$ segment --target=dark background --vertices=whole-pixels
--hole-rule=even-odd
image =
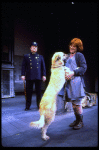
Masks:
[[[95,84],[96,80],[98,77],[98,53],[97,26],[98,28],[97,21],[98,16],[97,18],[98,3],[94,2],[85,2],[87,3],[81,2],[69,2],[36,2],[19,2],[21,3],[15,2],[2,2],[1,9],[2,22],[1,29],[2,37],[7,34],[11,35],[12,36],[13,34],[13,43],[14,41],[14,31],[16,23],[18,24],[18,22],[23,21],[27,32],[32,33],[32,35],[30,39],[30,45],[33,40],[37,42],[39,46],[38,52],[44,56],[46,66],[47,70],[47,83],[49,80],[50,74],[51,58],[55,51],[62,51],[66,53],[68,53],[69,52],[68,45],[71,39],[77,37],[81,39],[83,41],[84,49],[83,53],[87,62],[88,68],[85,74],[86,91],[93,92],[95,91]],[[11,30],[11,32],[7,30],[5,30],[3,26],[4,22],[7,22],[7,24],[10,24]]]

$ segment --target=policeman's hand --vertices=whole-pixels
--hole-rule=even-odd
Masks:
[[[44,82],[46,81],[46,76],[42,76],[43,83]]]
[[[25,80],[25,76],[21,76],[21,78],[24,82]]]

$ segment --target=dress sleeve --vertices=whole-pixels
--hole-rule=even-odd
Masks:
[[[83,76],[87,69],[87,66],[85,58],[83,54],[81,53],[79,53],[77,60],[78,58],[77,62],[78,61],[77,67],[78,65],[77,69],[74,70],[74,76]]]

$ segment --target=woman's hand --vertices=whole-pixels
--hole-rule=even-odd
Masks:
[[[67,72],[66,70],[65,75],[65,79],[70,80],[71,80],[71,79],[74,75],[74,71],[69,71]]]

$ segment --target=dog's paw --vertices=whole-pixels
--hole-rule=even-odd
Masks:
[[[31,122],[30,125],[30,127],[35,127],[35,126],[34,122]]]
[[[35,127],[33,128],[39,129],[39,124],[34,123],[36,122],[31,122],[30,125],[30,127]]]
[[[32,123],[31,121],[30,126],[33,126],[33,122]]]
[[[46,141],[50,139],[50,137],[46,135],[41,138]]]

